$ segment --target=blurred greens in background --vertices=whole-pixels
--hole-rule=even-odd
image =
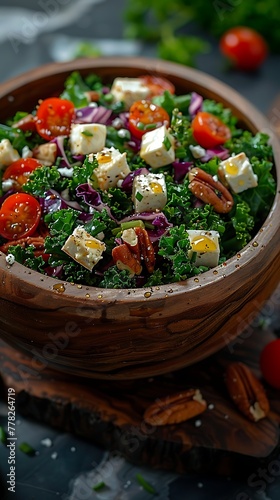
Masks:
[[[193,24],[203,28],[205,33],[218,39],[228,29],[235,26],[247,26],[253,28],[263,35],[269,46],[271,52],[280,53],[280,0],[140,0],[126,0],[124,16],[125,31],[124,35],[128,38],[139,39],[157,45],[158,57],[189,65],[194,67],[196,55],[208,51],[210,46],[202,36],[192,36],[187,32],[192,30]]]

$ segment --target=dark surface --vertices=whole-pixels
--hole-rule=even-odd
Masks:
[[[18,451],[16,457],[16,494],[10,493],[8,497],[17,500],[49,500],[62,499],[83,500],[97,498],[102,499],[143,500],[153,498],[152,494],[142,491],[135,479],[135,474],[141,472],[142,476],[153,485],[160,494],[155,498],[162,499],[180,500],[186,498],[193,500],[278,500],[280,495],[279,467],[280,457],[278,457],[265,468],[257,467],[250,487],[248,483],[250,478],[239,483],[228,478],[222,479],[188,475],[178,476],[172,474],[152,471],[146,468],[133,467],[119,458],[117,454],[109,456],[101,449],[70,434],[57,432],[50,428],[26,419],[17,414],[16,430],[18,442],[27,441],[40,453],[31,458]],[[34,12],[45,11],[48,3],[35,0],[1,0],[0,8],[5,7],[13,8],[16,15],[16,7],[33,9],[33,13],[21,12],[19,22],[21,39],[11,36],[0,44],[0,82],[27,70],[60,57],[62,51],[55,50],[61,42],[60,35],[67,36],[63,43],[69,47],[73,37],[95,40],[114,39],[120,40],[122,36],[122,13],[126,0],[107,0],[90,8],[86,13],[77,16],[65,27],[53,29],[52,19],[47,19],[45,31],[36,26],[35,32],[38,36],[32,40],[32,23]],[[198,58],[198,68],[226,82],[241,93],[266,114],[270,111],[271,131],[275,130],[275,123],[280,114],[279,106],[274,105],[279,89],[280,56],[270,56],[258,73],[249,74],[233,71],[225,72],[223,60],[215,43],[211,52]],[[73,480],[80,475],[94,470],[99,470],[99,475],[91,476],[91,484],[96,484],[102,479],[111,486],[111,491],[92,493],[85,476],[76,488],[76,493],[71,496]],[[129,44],[124,47],[113,42],[105,52],[120,55],[134,52],[138,55],[156,55],[153,47]],[[6,479],[8,451],[0,442],[0,499],[5,499],[7,490]],[[56,19],[74,2],[81,13],[82,1],[54,0],[48,4],[54,6]],[[6,393],[2,394],[2,405],[0,409],[0,425],[6,427],[7,422]],[[276,318],[274,327],[279,329],[279,303],[267,309],[269,316],[272,312]],[[49,437],[52,441],[51,449],[41,445],[41,440]],[[0,28],[3,18],[0,10]],[[98,469],[98,465],[104,460],[102,467]]]

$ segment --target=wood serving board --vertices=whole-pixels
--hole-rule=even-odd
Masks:
[[[17,395],[17,411],[21,414],[62,430],[72,432],[109,450],[120,452],[129,462],[180,472],[198,472],[237,476],[246,475],[262,463],[272,459],[279,451],[280,392],[266,386],[271,405],[269,417],[253,424],[237,411],[229,398],[225,388],[223,377],[225,366],[235,360],[244,361],[259,377],[258,364],[259,354],[263,346],[275,336],[267,330],[255,330],[245,339],[240,338],[217,354],[204,361],[180,371],[151,379],[143,379],[127,381],[107,381],[78,379],[73,376],[55,372],[47,368],[34,370],[35,363],[25,356],[2,342],[0,344],[0,372],[4,386],[15,388]],[[210,407],[202,415],[176,425],[168,425],[160,427],[148,426],[143,419],[144,411],[150,403],[159,398],[184,390],[190,387],[199,388]]]

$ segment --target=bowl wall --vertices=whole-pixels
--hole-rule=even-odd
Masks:
[[[107,290],[66,283],[56,286],[60,282],[32,271],[17,263],[9,267],[4,255],[0,253],[0,335],[6,342],[30,355],[32,360],[32,369],[37,372],[49,367],[86,377],[120,379],[146,377],[168,372],[194,363],[208,356],[229,343],[247,327],[279,282],[280,258],[279,240],[280,234],[279,186],[280,172],[280,147],[276,138],[272,137],[277,171],[278,189],[270,214],[255,238],[238,254],[223,265],[187,281],[166,286],[133,290]],[[147,73],[166,77],[175,84],[177,92],[197,91],[205,97],[217,100],[230,107],[239,119],[241,125],[254,133],[260,130],[269,131],[269,123],[256,109],[232,89],[220,82],[198,71],[172,63],[150,59],[136,58],[101,58],[72,61],[68,63],[47,65],[20,76],[0,86],[0,123],[19,110],[30,111],[40,99],[59,94],[66,78],[72,70],[79,70],[83,76],[93,71],[109,82],[117,76],[135,77]]]

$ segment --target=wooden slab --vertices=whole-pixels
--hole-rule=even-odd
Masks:
[[[244,361],[259,377],[258,366],[259,354],[263,346],[274,337],[272,333],[264,330],[256,330],[245,339],[240,338],[228,345],[219,353],[203,362],[174,373],[149,379],[110,382],[106,381],[78,379],[46,368],[3,343],[0,344],[0,371],[4,386],[15,388],[17,395],[17,411],[23,415],[33,418],[62,430],[72,432],[108,449],[120,452],[131,462],[181,472],[191,471],[227,475],[238,475],[247,474],[263,461],[270,460],[278,452],[280,411],[279,392],[267,387],[269,397],[271,404],[271,412],[267,418],[257,423],[251,423],[237,411],[231,402],[226,391],[223,378],[225,366],[233,360]],[[210,406],[205,413],[189,421],[179,424],[160,427],[148,426],[143,419],[144,411],[151,402],[190,387],[199,388]]]

